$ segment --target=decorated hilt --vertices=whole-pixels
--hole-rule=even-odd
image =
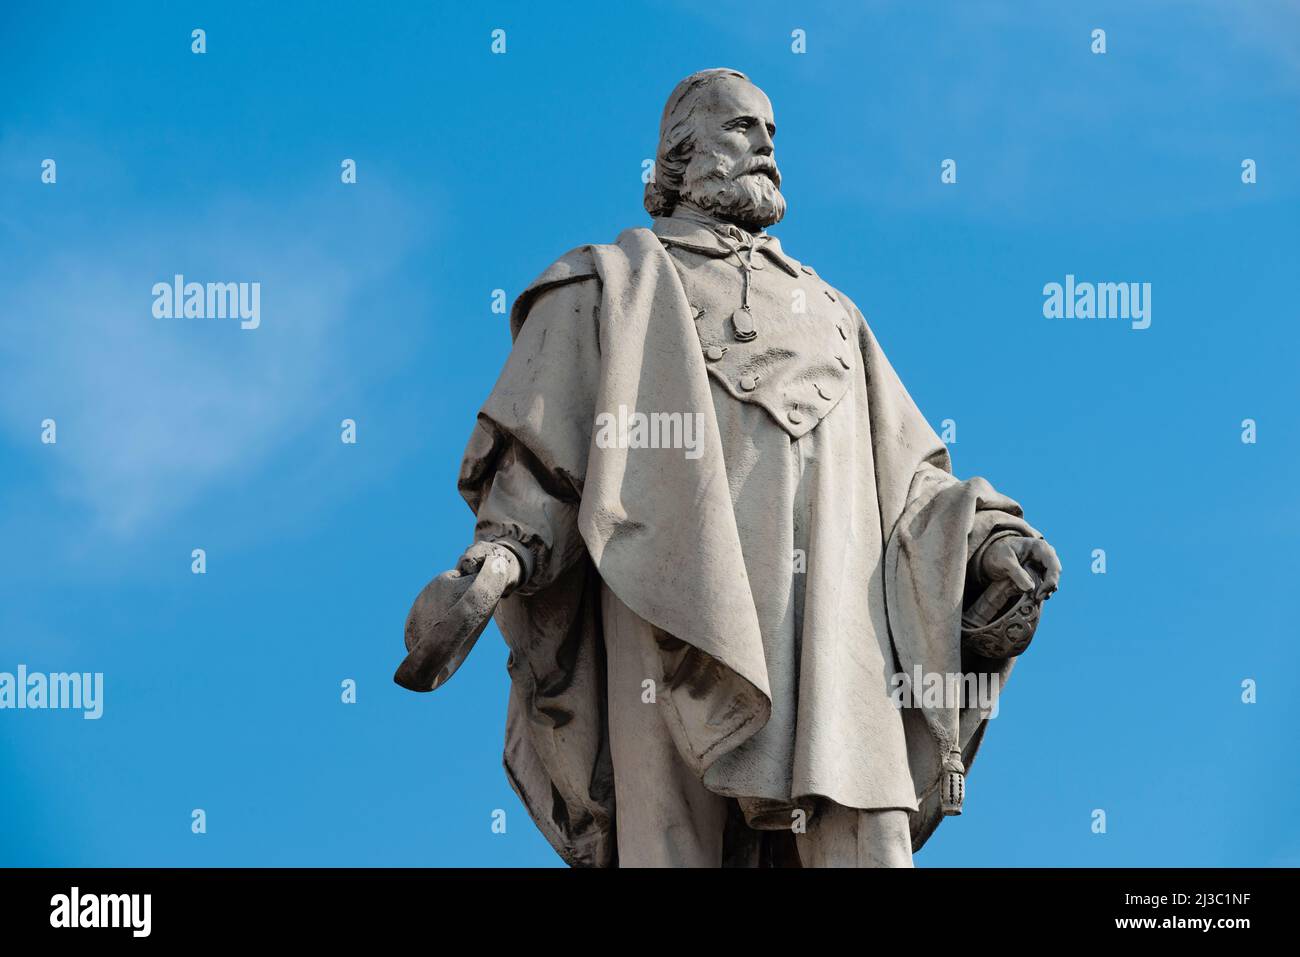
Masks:
[[[993,659],[1014,657],[1023,653],[1031,642],[1040,617],[1041,603],[1029,592],[1024,592],[1009,580],[1004,579],[993,583],[971,605],[963,614],[961,625],[963,647],[983,657]]]

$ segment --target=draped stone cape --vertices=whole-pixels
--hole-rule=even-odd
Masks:
[[[704,360],[682,283],[661,243],[649,229],[623,231],[614,244],[581,246],[558,260],[521,294],[510,313],[514,350],[479,416],[462,464],[459,488],[476,514],[505,459],[524,454],[544,480],[548,511],[579,529],[581,554],[543,588],[521,588],[500,603],[495,618],[511,652],[508,667],[512,682],[503,761],[510,781],[539,828],[564,860],[573,866],[609,866],[617,862],[613,777],[606,737],[605,669],[599,579],[633,612],[676,641],[663,645],[665,681],[657,698],[684,759],[698,772],[754,734],[769,719],[770,698],[759,624],[742,557]],[[962,482],[951,476],[948,453],[903,388],[857,308],[845,300],[855,322],[867,389],[884,555],[874,567],[884,577],[890,639],[902,673],[995,673],[1004,685],[1013,663],[962,656],[959,621],[967,589],[967,558],[992,528],[983,512],[1029,535],[1018,505],[977,478]],[[943,755],[959,748],[968,768],[983,737],[988,713],[977,708],[914,707],[903,711],[910,769],[919,810],[912,814],[913,847],[918,850],[941,820],[937,790]],[[679,450],[598,447],[595,415],[627,409],[692,409],[703,412],[702,457],[688,460]],[[550,327],[530,336],[528,312],[544,292],[574,282],[588,282],[599,297],[597,329]]]

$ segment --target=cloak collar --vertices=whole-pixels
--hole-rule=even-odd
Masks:
[[[720,230],[728,229],[735,230],[738,238],[744,233],[737,227],[729,227],[723,224],[711,226],[697,220],[678,215],[654,218],[652,230],[665,245],[672,245],[705,255],[719,258],[732,255],[738,239],[724,240],[719,234]],[[753,236],[758,249],[772,261],[793,277],[799,277],[800,264],[784,253],[777,238],[764,231]]]

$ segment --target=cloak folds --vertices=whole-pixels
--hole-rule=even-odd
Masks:
[[[699,774],[762,729],[772,711],[763,641],[741,549],[710,386],[691,309],[673,262],[653,232],[640,228],[624,231],[615,244],[582,246],[557,261],[518,298],[511,313],[514,349],[481,413],[461,466],[460,491],[483,525],[494,483],[510,483],[522,463],[543,493],[526,526],[494,530],[523,545],[533,575],[499,605],[496,620],[511,651],[508,668],[512,680],[504,759],[507,774],[533,819],[564,860],[574,866],[609,866],[616,861],[614,788],[606,735],[605,664],[599,605],[600,578],[626,606],[660,632],[664,682],[657,699],[682,758]],[[884,554],[875,574],[883,575],[891,642],[900,670],[948,673],[983,670],[1007,677],[1010,661],[961,660],[960,625],[969,557],[993,532],[1008,529],[1031,535],[1018,506],[977,478],[962,483],[951,476],[947,452],[912,402],[854,306],[866,383]],[[957,748],[968,766],[982,737],[986,715],[975,709],[911,708],[903,712],[909,765],[919,810],[911,815],[915,849],[939,822],[938,788],[944,755]],[[678,449],[599,447],[595,441],[596,414],[620,409],[701,412],[700,457],[688,458]],[[598,308],[526,321],[538,298],[550,292],[555,304],[578,283],[598,298]]]

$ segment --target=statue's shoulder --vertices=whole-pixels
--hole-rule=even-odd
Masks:
[[[586,244],[571,250],[553,262],[525,288],[524,295],[538,295],[542,292],[553,287],[596,277],[595,258],[592,245]]]
[[[860,322],[865,322],[864,314],[847,294],[830,283],[809,264],[796,261],[787,256],[788,261],[794,264],[807,280],[813,283],[817,288],[822,289],[832,302],[838,303],[851,317]]]
[[[774,256],[801,285],[810,285],[829,297],[830,301],[838,303],[852,316],[862,316],[849,296],[826,280],[811,264],[797,259],[789,254],[774,236],[768,247],[769,255]]]
[[[613,261],[628,261],[641,258],[648,248],[662,249],[652,231],[642,227],[633,227],[622,232],[613,244],[584,244],[574,248],[557,259],[529,284],[516,300],[512,309],[512,317],[521,322],[539,298],[549,291],[579,283],[590,283],[591,295],[597,295],[602,264],[606,267]]]
[[[832,302],[841,308],[856,331],[856,335],[860,348],[870,351],[878,349],[875,337],[865,313],[850,296],[831,284],[810,265],[792,260],[803,278],[824,292],[816,294],[820,297],[824,293]]]
[[[539,298],[551,291],[595,279],[597,275],[592,247],[588,244],[574,248],[553,262],[523,290],[513,303],[510,314],[512,335],[516,336],[528,314]]]

